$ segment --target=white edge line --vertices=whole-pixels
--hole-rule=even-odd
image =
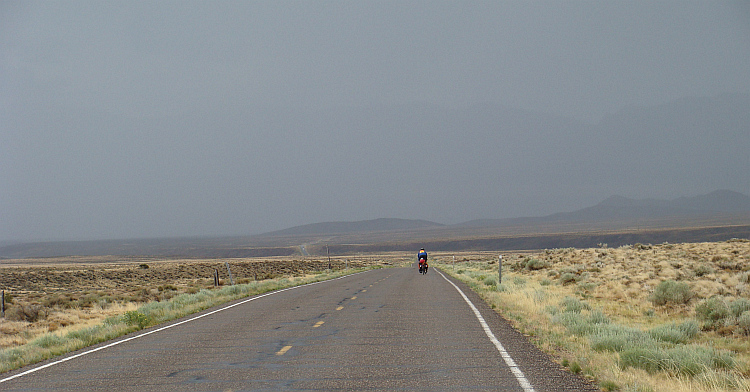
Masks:
[[[252,301],[268,296],[286,291],[309,286],[321,283],[329,282],[349,277],[363,273],[368,272],[373,270],[368,270],[335,278],[282,289],[251,297],[236,303],[205,313],[176,323],[165,326],[134,336],[120,340],[92,349],[43,365],[28,370],[0,380],[1,383],[30,374],[49,367],[89,354],[136,339],[190,322],[246,303]]]
[[[470,307],[479,321],[484,331],[499,352],[501,356],[519,383],[522,389],[526,392],[535,392],[535,391],[528,380],[507,351],[505,349],[501,343],[495,336],[479,311],[459,287],[448,279],[442,273],[436,269],[437,272],[449,283],[456,289]]]

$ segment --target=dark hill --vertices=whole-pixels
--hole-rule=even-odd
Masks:
[[[422,220],[392,219],[394,218],[380,218],[382,219],[348,222],[329,222],[309,224],[263,234],[262,236],[295,236],[345,234],[385,231],[412,230],[418,229],[443,227],[444,225],[438,223]]]

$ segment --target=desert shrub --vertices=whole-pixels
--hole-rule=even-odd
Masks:
[[[588,309],[588,305],[582,302],[576,298],[567,296],[560,302],[560,306],[564,309],[565,312],[581,313],[582,309]]]
[[[592,324],[578,313],[572,312],[562,312],[556,314],[552,319],[553,322],[561,324],[567,328],[572,334],[582,336],[590,334],[596,327],[596,325]]]
[[[57,335],[53,334],[45,334],[38,338],[33,340],[30,344],[43,348],[47,348],[64,345],[66,343],[66,339]]]
[[[496,286],[497,284],[497,279],[493,277],[488,277],[484,279],[483,283],[488,286]]]
[[[548,279],[545,278],[541,280],[540,283],[541,286],[548,286],[552,284],[552,281]]]
[[[590,323],[595,324],[609,324],[610,322],[609,318],[601,311],[597,309],[598,310],[595,310],[590,313],[588,318]]]
[[[78,298],[72,305],[80,308],[91,307],[99,302],[102,296],[95,294],[87,294]]]
[[[544,260],[540,260],[535,258],[528,258],[524,264],[524,268],[528,270],[540,270],[545,268],[549,266],[548,262]]]
[[[692,299],[694,295],[688,284],[683,282],[677,282],[673,280],[666,280],[658,284],[650,299],[655,305],[665,305],[669,303],[676,304],[685,304]]]
[[[70,298],[64,295],[57,294],[46,297],[42,303],[43,306],[50,308],[57,306],[57,307],[65,309],[71,307],[71,302]]]
[[[200,291],[201,290],[197,287],[188,287],[185,291],[185,293],[190,294],[194,294]]]
[[[34,304],[24,303],[19,303],[7,310],[6,313],[6,319],[14,321],[21,321],[34,322],[45,319],[47,315],[46,310],[42,306]]]
[[[720,297],[712,297],[702,301],[695,307],[696,317],[705,322],[704,328],[709,329],[713,329],[723,324],[723,320],[731,314],[730,308],[726,300]]]
[[[578,284],[578,288],[583,291],[586,292],[593,291],[597,286],[597,284],[592,282],[579,282]]]
[[[709,265],[701,263],[694,268],[694,272],[697,277],[701,277],[710,274],[714,273],[714,269],[709,266]]]
[[[517,276],[515,277],[513,277],[513,284],[517,286],[523,286],[526,284],[526,280],[524,278]]]
[[[141,264],[140,263],[139,268],[144,269],[148,269],[149,267],[149,265],[144,263],[145,264]]]
[[[699,331],[698,324],[692,320],[688,320],[680,324],[672,323],[659,326],[649,330],[649,335],[654,339],[661,342],[665,342],[677,344],[684,344],[697,335]]]
[[[101,326],[93,326],[93,327],[81,329],[67,333],[65,337],[70,340],[77,339],[83,342],[85,346],[91,345],[97,343],[101,341],[100,332],[103,327]],[[104,327],[113,324],[113,320],[105,320]]]
[[[597,328],[590,333],[589,338],[592,348],[596,351],[600,351],[621,352],[627,349],[637,347],[652,347],[656,345],[656,341],[647,334],[640,330],[619,325],[609,325],[603,328]]]
[[[560,283],[564,285],[566,284],[573,283],[576,281],[576,277],[573,273],[567,272],[561,274],[559,279]]]
[[[746,335],[750,335],[750,311],[744,311],[737,319],[738,325],[743,328],[744,332]]]
[[[733,301],[731,301],[729,305],[731,313],[734,317],[739,317],[743,313],[750,310],[750,300],[743,298],[738,298]]]
[[[623,369],[629,367],[642,369],[652,373],[659,371],[664,371],[675,375],[694,376],[710,369],[730,369],[735,367],[735,360],[729,352],[719,350],[702,346],[693,345],[689,346],[681,345],[669,349],[649,348],[634,348],[623,351],[620,355],[620,365]]]
[[[6,364],[11,363],[22,360],[24,355],[24,351],[18,348],[9,348],[7,349],[0,350],[0,363]]]
[[[127,311],[123,316],[123,321],[126,325],[131,326],[138,326],[139,329],[143,329],[148,325],[149,321],[148,317],[144,314],[138,311]]]
[[[540,303],[544,302],[547,298],[549,294],[545,291],[536,289],[532,294],[533,298],[535,302]]]
[[[609,392],[614,391],[618,391],[620,390],[620,386],[615,382],[610,380],[604,380],[599,383],[599,387],[600,386],[602,390]]]

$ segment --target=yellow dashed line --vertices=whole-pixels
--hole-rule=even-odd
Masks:
[[[320,321],[316,323],[313,327],[314,328],[320,327],[323,323],[324,325],[324,321]]]
[[[357,298],[357,296],[353,296],[351,299],[353,300]]]
[[[340,306],[336,308],[337,311],[341,310],[345,307],[342,306]]]
[[[364,289],[363,288],[362,292],[366,292],[368,290]]]
[[[283,348],[276,353],[276,355],[284,355],[288,350],[292,348],[292,346],[284,346]]]

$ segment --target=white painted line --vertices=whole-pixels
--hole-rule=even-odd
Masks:
[[[152,330],[141,334],[117,341],[89,350],[43,365],[28,370],[0,380],[1,383],[33,373],[43,369],[69,361],[73,359],[133,340],[155,333],[159,332],[196,320],[264,297],[295,289],[309,286],[321,283],[329,282],[349,277],[363,273],[368,272],[373,270],[368,270],[328,280],[320,281],[292,287],[270,292],[265,294],[254,296],[240,302],[217,309],[213,311],[196,316],[189,319]]]
[[[436,270],[442,277],[456,289],[473,311],[484,331],[495,346],[503,359],[519,383],[522,389],[526,392],[535,392],[533,388],[528,380],[507,351],[505,349],[501,343],[495,336],[489,327],[482,315],[470,300],[459,287],[445,277],[440,271]]]

